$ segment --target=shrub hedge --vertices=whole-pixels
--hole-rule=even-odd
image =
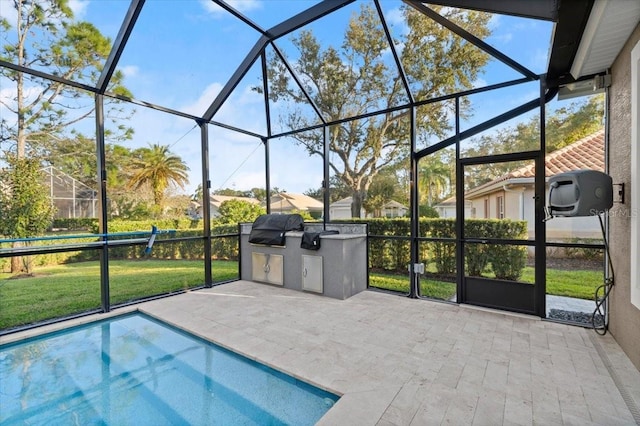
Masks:
[[[467,275],[478,276],[492,272],[496,278],[514,280],[519,279],[526,263],[527,248],[523,246],[488,244],[465,244],[465,266]],[[392,271],[406,271],[410,261],[410,243],[408,239],[386,238],[371,238],[369,248],[369,257],[370,267]],[[467,219],[465,223],[465,237],[470,238],[499,239],[526,239],[527,231],[527,221],[517,221],[506,219]],[[419,253],[420,261],[428,264],[432,263],[438,275],[453,275],[456,269],[456,242],[442,241],[421,241]],[[404,218],[358,220],[369,225],[369,234],[373,236],[387,237],[410,236],[410,219]],[[419,236],[424,238],[445,239],[455,239],[456,219],[419,218]]]
[[[149,232],[153,224],[161,230],[171,230],[175,232],[158,234],[151,256],[160,259],[201,259],[203,255],[203,239],[183,240],[188,237],[203,237],[202,221],[186,219],[177,219],[137,221],[109,221],[109,233],[136,232]],[[370,238],[369,251],[369,264],[371,268],[393,271],[406,271],[410,261],[410,243],[408,239],[411,224],[409,218],[376,218],[345,221],[368,224]],[[466,244],[465,265],[467,275],[481,276],[492,271],[496,278],[515,280],[519,279],[526,262],[527,250],[525,246],[478,244]],[[527,222],[504,219],[470,219],[465,221],[465,235],[469,238],[526,239]],[[433,265],[438,275],[453,275],[456,269],[456,244],[451,241],[421,241],[419,245],[420,262]],[[419,237],[439,239],[455,239],[456,219],[420,218],[419,223]],[[99,259],[99,250],[83,251],[35,255],[34,265],[38,266]],[[239,252],[237,237],[219,237],[212,240],[212,255],[213,259],[237,260]],[[98,222],[94,219],[57,219],[54,227],[70,230],[83,230],[94,233],[98,233]],[[109,248],[109,257],[115,259],[136,259],[144,256],[144,245]],[[212,235],[237,234],[237,225],[216,225],[211,228]],[[82,242],[97,241],[93,238],[63,239],[39,242],[44,245],[59,245]],[[131,239],[137,236],[120,236],[112,239]]]
[[[175,232],[158,234],[150,257],[158,259],[203,259],[203,239],[185,240],[180,240],[173,242],[163,242],[178,239],[203,236],[202,222],[187,219],[177,220],[119,221],[109,221],[109,233],[140,232],[147,235],[127,235],[111,237],[110,241],[144,238],[150,233],[153,224],[161,230],[170,230]],[[84,261],[99,261],[100,250],[89,250],[42,254],[33,256],[33,266],[52,265]],[[54,231],[49,235],[64,237],[65,233],[82,234],[81,230],[87,233],[98,233],[98,222],[94,219],[65,219],[56,221],[53,227],[66,230],[64,232]],[[212,239],[212,258],[222,260],[237,260],[239,251],[237,237],[222,237]],[[114,246],[109,249],[109,255],[111,259],[137,259],[144,257],[145,244],[132,246]],[[98,238],[89,236],[85,238],[61,238],[54,240],[37,241],[37,246],[53,246],[95,242]],[[211,229],[212,236],[235,234],[239,231],[237,225],[214,225]],[[9,258],[0,258],[0,271],[8,272],[10,264]],[[0,248],[10,248],[10,243],[2,243]]]

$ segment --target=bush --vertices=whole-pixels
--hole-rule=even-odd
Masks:
[[[202,221],[187,219],[156,220],[134,221],[115,220],[109,222],[109,232],[113,234],[124,232],[133,232],[150,233],[152,225],[156,225],[160,230],[175,230],[174,234],[158,234],[151,256],[157,259],[183,259],[190,260],[203,259],[204,255],[203,240],[197,237],[203,237]],[[211,227],[212,243],[212,259],[237,260],[239,252],[238,239],[236,236],[215,238],[218,235],[238,234],[238,225],[216,225]],[[86,261],[99,261],[100,249],[33,255],[33,264],[37,266],[43,266]],[[132,246],[110,247],[109,252],[110,259],[138,259],[144,257],[145,244]],[[82,238],[62,238],[54,240],[39,241],[37,246],[63,245],[96,242],[100,238],[93,236]],[[91,223],[92,228],[87,232],[98,234],[98,224],[92,220],[65,220],[58,223],[78,227]],[[123,240],[145,238],[147,235],[113,236],[111,240]],[[1,258],[0,263],[0,270],[7,271],[10,258]],[[170,241],[176,238],[196,237],[192,240]],[[64,233],[49,233],[49,235],[64,237]],[[2,245],[3,249],[9,247],[9,243]]]
[[[402,237],[410,235],[410,220],[406,218],[376,218],[356,220],[360,223],[369,223],[369,235],[384,238],[370,238],[369,243],[369,267],[399,272],[406,271],[410,261],[410,240],[383,237]],[[490,264],[496,278],[515,280],[519,278],[526,263],[527,248],[521,246],[495,245],[468,243],[465,247],[465,258],[466,274],[473,276],[481,276]],[[508,239],[522,239],[526,237],[527,225],[525,221],[520,221],[489,219],[470,219],[465,221],[465,234],[467,238]],[[421,261],[431,260],[438,275],[450,275],[456,272],[456,243],[447,241],[432,241],[420,244],[419,256]],[[456,219],[419,218],[419,237],[455,239]]]
[[[564,247],[564,253],[567,258],[574,259],[583,259],[592,261],[604,259],[604,251],[601,249],[597,249],[582,247]],[[592,238],[572,238],[569,242],[577,245],[586,244],[602,244],[602,239]]]
[[[467,274],[471,276],[482,276],[489,263],[490,257],[490,251],[494,250],[491,246],[481,243],[467,243],[465,246],[465,262]],[[500,220],[476,219],[470,219],[465,221],[465,226],[464,233],[467,238],[476,238],[480,239],[497,238],[511,238],[511,236],[506,234],[500,228]]]
[[[180,219],[133,221],[115,220],[109,222],[109,233],[130,232],[149,232],[153,224],[161,230],[175,230],[174,234],[159,234],[151,254],[154,259],[203,259],[204,253],[202,220]],[[411,261],[409,236],[411,223],[408,218],[353,219],[344,222],[368,223],[369,235],[383,238],[369,238],[369,268],[406,272]],[[465,265],[467,275],[480,276],[491,266],[496,278],[518,280],[526,263],[527,247],[518,246],[478,244],[466,244],[465,249]],[[468,219],[465,223],[465,233],[468,238],[523,239],[526,235],[526,221]],[[450,275],[456,272],[456,243],[447,241],[421,241],[419,251],[420,261],[430,261],[439,275]],[[236,224],[212,225],[211,236],[212,259],[238,260],[239,255],[238,228]],[[456,219],[419,218],[419,237],[455,239]],[[37,266],[83,261],[94,261],[99,259],[99,250],[80,251],[37,255],[33,261]],[[108,256],[115,259],[136,259],[144,257],[144,245],[110,247]],[[44,245],[63,244],[96,241],[96,236],[79,239],[62,239],[38,243]],[[97,222],[91,222],[94,228],[90,231],[97,234]],[[124,235],[121,239],[138,238]],[[192,240],[184,240],[180,238],[195,238]],[[387,238],[383,237],[405,237],[401,238]]]
[[[98,229],[98,218],[55,218],[51,226],[52,229],[61,229],[77,231],[91,231]]]
[[[449,275],[455,273],[456,269],[456,244],[452,242],[431,242],[430,246],[437,273],[444,275]],[[424,232],[421,228],[421,235],[436,238],[455,238],[455,231],[456,223],[455,219],[424,219],[420,221],[424,223]]]
[[[525,246],[505,245],[493,245],[489,252],[489,259],[496,278],[510,280],[518,280],[521,276],[526,263],[527,253],[527,249]],[[527,231],[527,225],[525,221],[515,221],[503,219],[504,220],[492,220],[492,229],[494,238],[511,239],[525,239]]]
[[[422,217],[437,218],[440,216],[439,215],[436,209],[430,206],[426,205],[420,205],[418,208],[419,212],[419,216]]]
[[[526,263],[527,253],[527,248],[522,246],[497,245],[492,248],[491,253],[491,261],[492,269],[497,279],[501,279],[517,281],[521,276]]]

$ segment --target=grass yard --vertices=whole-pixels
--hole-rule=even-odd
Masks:
[[[11,278],[10,274],[0,274],[0,330],[8,328],[100,309],[100,264],[96,261],[35,268],[35,277]],[[150,296],[185,290],[202,285],[204,278],[203,260],[155,260],[109,261],[110,281],[110,303],[114,305]],[[596,287],[602,284],[602,272],[589,270],[571,270],[547,269],[547,294],[557,295],[592,300]],[[409,292],[408,274],[370,272],[370,286],[405,293]],[[423,277],[420,281],[421,294],[431,298],[449,300],[456,292],[455,283]],[[234,261],[213,261],[212,265],[214,281],[220,282],[238,278],[238,263]],[[533,283],[534,269],[526,266],[521,280]]]
[[[12,279],[10,274],[0,274],[0,329],[4,329],[45,320],[100,309],[100,267],[97,261],[35,268],[35,276],[31,277]],[[111,305],[160,294],[184,290],[202,285],[204,281],[204,269],[202,260],[140,260],[130,261],[118,260],[109,262]],[[233,261],[213,261],[212,265],[214,281],[220,282],[238,278],[238,263]]]
[[[369,282],[370,286],[382,289],[405,293],[409,293],[409,278],[408,274],[391,274],[374,272],[370,273]],[[420,280],[420,294],[427,297],[444,300],[449,300],[456,292],[456,284],[451,282],[440,281],[423,277]]]
[[[603,281],[603,271],[585,270],[569,270],[547,269],[547,294],[570,297],[581,299],[593,300],[595,290]],[[393,291],[409,293],[409,281],[408,274],[378,273],[370,273],[370,286]],[[437,299],[448,300],[456,293],[456,284],[450,282],[434,280],[424,276],[420,281],[421,295]],[[534,267],[525,267],[521,280],[525,282],[534,282]]]

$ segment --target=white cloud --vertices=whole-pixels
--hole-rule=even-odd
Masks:
[[[263,4],[260,0],[226,0],[226,3],[233,8],[240,12],[245,12],[262,8]],[[200,2],[206,11],[212,15],[217,16],[227,13],[225,10],[211,0],[200,0]]]
[[[392,28],[391,32],[393,36],[397,38],[405,35],[409,33],[409,29],[404,16],[400,8],[394,8],[384,13],[384,16],[388,25]]]
[[[17,11],[14,6],[12,0],[0,0],[0,17],[6,19],[12,27],[15,27],[17,19]],[[86,14],[89,3],[89,0],[69,0],[68,4],[73,13],[74,21],[83,20]],[[61,26],[59,21],[53,21],[57,26]]]
[[[508,44],[513,38],[513,33],[501,33],[503,34],[499,34],[493,35],[488,39],[493,41],[497,44],[503,44],[501,45]]]
[[[472,87],[474,88],[478,88],[485,87],[488,85],[487,81],[481,78],[477,78],[474,82],[473,80]]]
[[[404,25],[405,23],[404,16],[400,8],[393,8],[395,9],[391,9],[384,14],[386,20],[388,24],[393,25]]]
[[[131,78],[137,76],[140,70],[138,66],[134,65],[127,65],[119,68],[122,73],[123,73],[125,77],[129,77]]]
[[[89,0],[69,0],[68,4],[73,12],[75,21],[83,20],[86,14],[86,11],[89,4]]]
[[[198,99],[192,102],[177,109],[193,115],[201,116],[209,107],[213,101],[223,88],[223,84],[215,82],[208,85],[204,90]]]
[[[0,0],[0,17],[6,19],[10,25],[14,26],[16,22],[17,18],[17,12],[13,5],[13,1],[9,0]]]
[[[246,11],[251,10],[258,9],[262,8],[262,2],[258,0],[227,0],[227,3],[234,8],[240,11]]]
[[[249,190],[252,188],[260,187],[264,187],[265,175],[262,173],[255,172],[253,173],[240,173],[236,175],[231,183],[228,187],[236,188],[244,191]]]
[[[489,30],[490,29],[493,33],[500,25],[501,21],[501,15],[497,14],[493,14],[490,19],[488,23]]]
[[[212,120],[261,134],[266,134],[266,128],[263,95],[253,91],[250,85],[238,86],[225,102],[213,118]],[[223,88],[222,84],[217,81],[208,85],[197,100],[196,100],[177,109],[197,116],[202,116],[207,110]]]
[[[549,49],[539,48],[533,50],[531,54],[527,60],[527,66],[535,72],[544,72],[547,68],[548,63],[549,59]]]
[[[13,109],[17,109],[15,98],[17,97],[17,90],[14,83],[9,81],[8,79],[2,78],[0,81],[0,117],[6,120],[11,125],[15,124],[17,120],[17,116],[4,106],[7,105]],[[30,102],[36,99],[42,92],[42,88],[39,86],[30,86],[26,85],[23,90],[23,95],[26,103]]]

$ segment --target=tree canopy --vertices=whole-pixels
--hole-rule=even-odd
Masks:
[[[149,148],[141,148],[134,152],[134,157],[132,161],[132,168],[133,174],[130,178],[128,184],[131,189],[139,189],[145,186],[149,186],[152,192],[155,206],[158,208],[162,208],[165,192],[169,187],[175,185],[183,189],[188,182],[188,176],[187,172],[189,169],[184,161],[178,156],[171,153],[168,146],[156,144],[150,144]]]
[[[3,2],[3,7],[14,7],[16,14],[16,22],[10,22],[5,18],[0,18],[0,24],[5,41],[0,52],[0,59],[25,67],[44,69],[54,75],[68,80],[97,82],[103,65],[111,49],[111,40],[101,34],[92,23],[75,21],[68,0],[45,0],[39,1],[15,0],[11,2]],[[93,98],[83,96],[80,90],[58,82],[24,74],[7,68],[0,68],[0,77],[4,90],[12,89],[11,95],[0,100],[3,106],[16,115],[13,121],[4,116],[0,122],[0,148],[20,158],[30,155],[37,155],[46,160],[51,157],[57,143],[68,137],[73,126],[84,119],[90,117],[94,110]],[[107,131],[107,136],[129,138],[133,130],[122,123],[133,112],[124,113],[117,101],[109,101],[105,110],[108,117],[120,116],[114,131]],[[111,93],[132,97],[131,93],[123,85],[124,75],[119,71],[114,73],[108,89]]]
[[[218,210],[219,216],[217,219],[218,222],[226,224],[235,224],[245,222],[252,222],[260,215],[266,212],[264,208],[259,205],[241,200],[233,199],[222,202]]]
[[[391,111],[387,109],[408,103],[409,97],[398,70],[387,54],[389,45],[377,12],[371,5],[362,5],[359,11],[351,17],[340,47],[322,45],[311,30],[301,30],[291,40],[299,55],[292,66],[310,97],[326,122],[336,123],[343,119],[385,109],[387,112],[365,119],[347,121],[331,126],[328,143],[331,151],[330,166],[336,176],[349,187],[353,198],[352,213],[354,217],[359,217],[363,201],[374,178],[382,169],[406,158],[409,154],[409,109]],[[489,59],[488,55],[440,25],[408,6],[402,6],[402,13],[409,30],[397,35],[396,46],[415,99],[426,99],[471,88]],[[286,129],[299,129],[319,123],[319,118],[305,113],[308,103],[305,93],[293,83],[289,72],[277,55],[272,55],[268,65],[269,93],[271,101],[287,101],[294,106],[281,118]],[[449,127],[448,115],[452,112],[450,103],[434,103],[419,109],[416,118],[421,137],[442,136]],[[436,10],[480,37],[488,36],[490,14],[433,6]],[[292,135],[312,155],[323,155],[323,137],[317,132],[304,132]],[[467,103],[462,102],[463,113]]]
[[[0,235],[16,238],[25,238],[42,235],[51,224],[55,212],[49,196],[49,192],[44,184],[44,179],[40,164],[36,159],[9,157],[7,161],[7,167],[0,169]],[[16,256],[12,258],[12,272],[25,271],[31,273],[31,256],[26,256],[20,265],[20,257]],[[14,244],[18,246],[23,244]]]

